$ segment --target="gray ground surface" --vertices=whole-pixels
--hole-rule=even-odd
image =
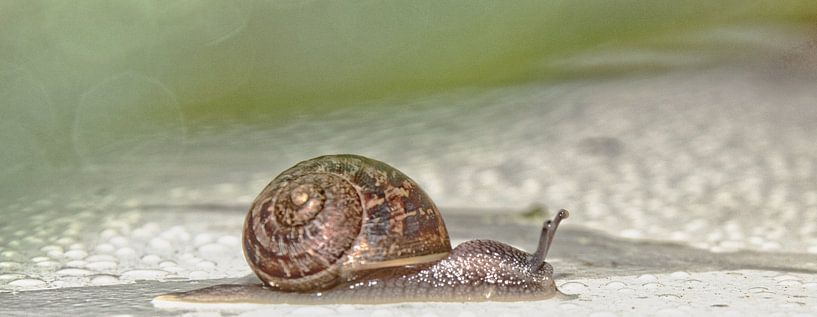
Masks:
[[[572,228],[568,221],[559,233],[552,252],[556,274],[557,284],[562,285],[568,281],[595,279],[607,279],[624,276],[648,276],[665,272],[685,272],[694,276],[697,272],[751,270],[768,270],[786,273],[817,273],[817,256],[798,254],[761,254],[754,252],[744,252],[733,254],[716,254],[672,243],[647,243],[624,239],[618,239],[592,231]],[[129,284],[105,286],[68,288],[14,293],[0,293],[0,313],[4,316],[50,316],[83,315],[93,311],[106,315],[125,314],[136,316],[149,316],[178,315],[178,310],[156,310],[150,302],[155,296],[168,292],[189,290],[224,283],[234,283],[237,279],[217,279],[197,281],[140,281]],[[462,210],[449,213],[446,220],[456,242],[475,237],[504,241],[528,250],[534,249],[538,229],[535,225],[519,223],[521,219],[510,219],[506,216],[471,216],[475,211]],[[594,291],[581,290],[580,299],[569,302],[594,299]],[[359,312],[374,311],[378,306],[364,306]],[[802,299],[813,303],[816,299],[813,294]],[[567,285],[567,291],[576,291],[575,286]]]

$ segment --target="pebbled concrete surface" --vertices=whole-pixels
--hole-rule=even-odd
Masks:
[[[215,305],[172,303],[157,303],[155,308],[151,301],[155,296],[168,292],[189,290],[213,285],[248,280],[244,278],[211,279],[196,281],[168,278],[149,278],[118,285],[64,288],[47,290],[0,293],[1,313],[5,316],[62,316],[66,314],[89,315],[173,316],[185,313],[202,316],[241,314],[251,316],[273,313],[287,315],[340,313],[345,315],[376,316],[387,313],[396,316],[433,313],[439,315],[471,313],[476,316],[488,316],[500,313],[521,314],[533,310],[559,314],[597,315],[603,313],[651,313],[670,316],[704,312],[715,314],[734,312],[770,314],[776,312],[814,314],[817,307],[817,265],[817,256],[798,254],[769,254],[753,252],[730,254],[715,254],[673,243],[649,242],[615,238],[596,232],[576,228],[566,221],[557,237],[549,262],[555,266],[557,283],[563,292],[578,295],[576,299],[513,303],[435,303],[384,305],[331,305],[321,306],[265,305]],[[488,238],[507,242],[527,250],[534,249],[537,230],[535,225],[502,215],[473,217],[474,210],[460,210],[448,213],[446,217],[455,244],[471,238]]]
[[[148,301],[155,293],[215,284],[214,278],[237,278],[249,273],[237,248],[241,219],[252,198],[275,174],[298,161],[326,153],[357,153],[393,164],[422,185],[451,218],[451,235],[458,240],[486,237],[507,241],[531,250],[539,220],[509,217],[532,204],[571,209],[572,215],[557,238],[552,259],[563,289],[580,295],[577,300],[530,303],[304,307],[256,307],[241,312],[249,316],[269,313],[300,314],[341,313],[351,315],[494,315],[542,312],[597,316],[628,315],[817,315],[814,289],[817,258],[817,124],[817,68],[808,44],[742,65],[632,75],[627,77],[523,84],[497,88],[466,89],[409,100],[383,100],[380,107],[349,108],[272,127],[263,125],[199,128],[173,144],[179,151],[141,154],[138,137],[119,140],[136,152],[128,159],[107,158],[105,165],[88,158],[82,171],[60,171],[32,187],[7,189],[15,196],[3,202],[0,235],[0,311],[4,316],[81,314],[175,315],[185,313],[154,309]],[[222,306],[201,316],[239,313]]]

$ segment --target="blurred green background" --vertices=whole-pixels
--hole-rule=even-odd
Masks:
[[[564,78],[613,76],[625,72],[658,70],[675,67],[700,67],[749,54],[731,41],[722,42],[718,32],[770,24],[801,29],[812,25],[817,15],[817,2],[809,0],[725,1],[660,1],[3,1],[0,6],[0,176],[4,194],[40,188],[42,182],[53,183],[69,172],[92,172],[110,164],[132,168],[141,164],[162,165],[164,158],[189,150],[189,140],[238,127],[271,127],[346,107],[377,107],[379,100],[398,100],[467,87],[476,89],[544,80],[557,81]],[[581,57],[610,51],[599,60]]]

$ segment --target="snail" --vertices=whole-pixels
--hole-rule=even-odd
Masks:
[[[497,241],[485,240],[467,241],[452,249],[443,219],[434,203],[415,182],[398,170],[382,162],[357,155],[328,155],[301,162],[283,172],[265,187],[253,203],[245,219],[242,244],[246,260],[255,274],[263,283],[219,285],[192,291],[159,296],[153,302],[224,303],[268,303],[313,304],[348,303],[374,304],[419,301],[516,301],[545,299],[565,295],[558,291],[553,280],[553,267],[544,260],[560,221],[568,217],[568,212],[563,209],[543,225],[536,251],[531,254]]]

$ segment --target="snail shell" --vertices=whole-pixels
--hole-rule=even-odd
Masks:
[[[415,182],[398,170],[382,162],[355,155],[334,155],[315,158],[298,164],[282,173],[266,186],[253,203],[245,221],[244,232],[244,253],[252,269],[261,280],[271,288],[288,291],[305,291],[331,288],[340,282],[354,279],[356,273],[379,268],[415,265],[437,261],[449,255],[451,247],[447,231],[437,207]]]

